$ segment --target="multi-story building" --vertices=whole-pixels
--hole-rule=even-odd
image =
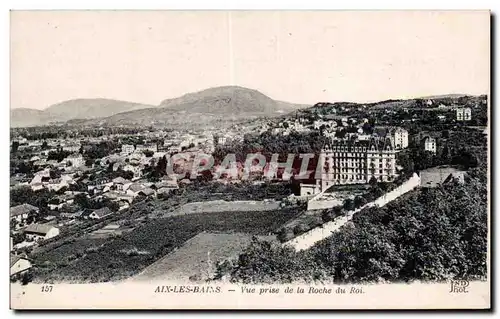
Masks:
[[[458,108],[456,109],[457,119],[459,121],[470,121],[471,119],[471,109],[467,107],[465,108]]]
[[[424,138],[424,150],[427,151],[431,152],[435,154],[436,152],[436,139],[432,137],[428,136]]]
[[[75,154],[70,154],[66,159],[65,157],[64,162],[68,165],[69,165],[73,167],[80,167],[84,165],[85,164],[85,160],[82,155],[78,153],[73,153]]]
[[[224,145],[227,141],[227,137],[225,136],[221,136],[217,137],[217,144],[222,145]]]
[[[133,153],[135,149],[134,145],[124,144],[121,149],[121,155],[127,155]]]
[[[136,145],[136,151],[141,152],[146,151],[150,151],[156,153],[158,150],[157,144],[153,143],[149,143],[151,144],[140,144]]]
[[[397,128],[393,129],[391,133],[391,137],[393,138],[394,144],[395,149],[403,149],[407,148],[409,144],[409,140],[408,131],[402,128]]]
[[[68,142],[61,145],[61,146],[64,151],[72,152],[79,152],[79,151],[81,147],[81,143],[78,141],[74,141],[72,142]]]
[[[396,176],[396,152],[391,138],[375,138],[365,141],[353,140],[349,141],[333,140],[326,144],[321,153],[325,159],[325,169],[322,175],[321,181],[321,191],[332,185],[349,184],[367,183],[373,178],[385,182],[393,180]]]

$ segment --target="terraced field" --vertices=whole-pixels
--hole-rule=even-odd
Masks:
[[[233,258],[238,256],[251,241],[252,235],[241,233],[209,233],[203,232],[192,238],[179,248],[151,265],[138,275],[133,278],[134,281],[165,280],[176,280],[185,282],[188,280],[201,280],[213,275],[218,261],[222,261],[228,258]]]
[[[204,213],[196,213],[166,218],[148,220],[143,225],[139,225],[130,232],[126,232],[119,236],[105,239],[105,243],[97,249],[90,249],[66,262],[62,263],[56,263],[56,267],[48,268],[38,274],[38,281],[102,282],[123,280],[136,275],[166,255],[179,249],[189,240],[203,232],[231,234],[245,234],[245,236],[236,235],[237,238],[247,238],[253,235],[266,236],[270,235],[291,219],[296,218],[300,211],[296,206],[282,209],[269,211],[242,212],[240,211]],[[72,246],[68,246],[66,250],[52,259],[58,261],[73,255]],[[228,252],[234,251],[233,246],[239,249],[241,240],[243,245],[245,239],[235,239],[235,243],[227,240]],[[217,237],[214,241],[214,249],[224,252],[226,251],[216,243],[225,241]],[[199,253],[203,254],[203,249],[199,252],[193,248],[189,250],[196,262]],[[50,255],[56,253],[51,251],[42,255],[37,259],[43,263],[43,259],[47,259],[46,254]]]

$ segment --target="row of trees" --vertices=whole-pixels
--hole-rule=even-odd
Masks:
[[[41,213],[47,212],[48,210],[47,205],[51,199],[58,194],[56,192],[45,189],[40,190],[36,192],[32,190],[30,186],[22,186],[24,187],[12,188],[10,190],[10,205],[11,207],[19,205],[26,203],[35,206],[39,208]]]
[[[47,160],[54,160],[58,162],[60,162],[71,154],[71,152],[63,150],[62,148],[59,148],[53,151],[49,151],[47,158]]]
[[[113,153],[117,150],[119,145],[114,141],[104,141],[97,144],[91,144],[85,147],[81,146],[80,153],[87,159],[93,160],[100,159]]]
[[[342,205],[327,209],[322,210],[321,215],[321,219],[323,223],[331,221],[340,216],[345,216],[347,212],[355,210],[376,199],[395,188],[398,185],[395,183],[377,182],[376,178],[372,178],[369,183],[370,185],[363,194],[357,195],[353,197],[348,197],[343,200]],[[292,230],[294,236],[298,236],[308,231],[313,228],[318,227],[321,223],[314,221],[308,224],[302,223],[296,224]],[[277,231],[277,237],[279,241],[284,242],[289,239],[289,231],[284,227]]]
[[[94,210],[106,207],[115,212],[119,210],[119,204],[108,199],[104,198],[102,200],[96,201],[98,200],[93,200],[89,198],[84,194],[77,194],[75,197],[74,202],[82,209],[89,209]]]
[[[236,160],[243,163],[246,159],[247,154],[260,153],[264,155],[270,161],[272,154],[280,154],[280,161],[286,161],[288,154],[302,154],[309,153],[316,154],[320,152],[327,139],[318,132],[304,133],[292,132],[288,135],[274,135],[268,131],[258,135],[245,134],[243,142],[237,142],[231,141],[224,145],[217,145],[214,154],[214,159],[217,165],[224,159],[227,154],[236,154]]]
[[[30,140],[41,140],[61,138],[65,139],[83,137],[100,137],[115,134],[124,134],[135,135],[145,131],[152,131],[153,127],[101,127],[98,129],[91,127],[80,127],[76,125],[55,126],[47,125],[48,126],[43,126],[19,128],[11,128],[11,136],[23,136]]]

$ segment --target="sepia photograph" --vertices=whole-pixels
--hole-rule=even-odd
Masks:
[[[10,309],[487,309],[491,308],[490,225],[491,201],[490,10],[454,11],[46,11],[12,10],[10,20]]]

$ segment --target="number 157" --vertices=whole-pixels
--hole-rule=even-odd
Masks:
[[[51,285],[45,285],[41,287],[41,291],[44,292],[52,292],[53,288],[53,286]]]

